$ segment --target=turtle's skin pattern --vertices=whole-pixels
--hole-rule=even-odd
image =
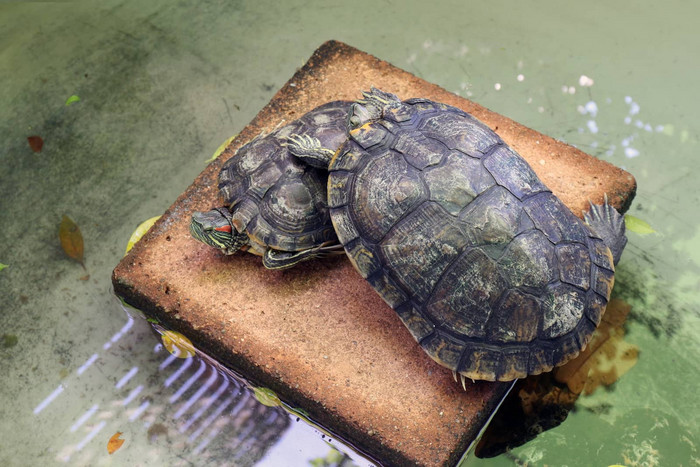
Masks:
[[[288,139],[291,135],[303,135],[318,139],[322,146],[334,150],[346,140],[346,121],[351,102],[343,101],[334,101],[318,107],[291,123],[261,138],[257,138],[243,146],[225,163],[220,172],[218,186],[225,205],[231,210],[232,217],[231,222],[238,232],[247,232],[250,242],[243,248],[254,254],[263,255],[268,248],[294,252],[337,241],[328,212],[326,191],[327,173],[306,164],[290,154],[286,146]]]
[[[380,117],[358,122],[330,163],[328,186],[329,207],[337,235],[358,271],[396,312],[417,341],[435,361],[468,378],[505,381],[547,371],[575,357],[588,342],[605,309],[613,283],[614,266],[610,248],[582,221],[574,215],[539,179],[527,163],[486,126],[460,109],[423,99],[412,99],[383,107]]]

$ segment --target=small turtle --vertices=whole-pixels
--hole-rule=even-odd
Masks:
[[[461,375],[463,386],[466,378],[505,381],[547,371],[575,357],[586,346],[605,309],[613,284],[614,267],[625,245],[624,219],[607,203],[592,206],[583,223],[541,182],[528,164],[483,123],[459,109],[425,99],[412,99],[402,102],[394,95],[373,89],[354,105],[348,119],[349,138],[331,159],[318,157],[318,152],[299,144],[289,147],[299,157],[317,165],[329,164],[328,196],[331,217],[338,236],[355,267],[395,311],[417,341],[434,360]]]
[[[193,237],[227,254],[232,254],[239,250],[262,256],[264,266],[271,269],[287,268],[307,259],[344,252],[335,235],[328,211],[326,190],[327,172],[310,166],[291,155],[285,146],[291,135],[304,140],[329,158],[346,139],[346,121],[351,102],[335,101],[318,107],[291,123],[263,137],[259,137],[241,147],[223,166],[220,172],[218,186],[225,205],[206,212],[193,212],[189,230]]]

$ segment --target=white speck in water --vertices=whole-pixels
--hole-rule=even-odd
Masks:
[[[631,147],[627,147],[626,149],[625,147],[625,153],[626,157],[631,158],[637,157],[639,155],[639,151],[636,149]]]
[[[629,147],[632,137],[630,137],[622,140],[621,145],[626,148]]]
[[[631,122],[631,117],[627,116],[626,118],[625,116],[624,123],[626,124],[630,124]]]
[[[562,93],[567,94],[568,92],[568,87],[567,85],[563,85],[562,88]]]
[[[472,97],[473,95],[474,94],[470,91],[467,91],[466,95],[469,97]]]
[[[588,114],[589,114],[593,117],[597,116],[598,109],[597,105],[594,101],[590,101],[585,104],[585,108]]]
[[[593,85],[594,84],[594,80],[589,77],[585,75],[581,75],[579,79],[579,85],[583,87],[589,87]]]
[[[518,74],[516,79],[520,82],[524,81],[524,79],[525,79],[523,74]]]
[[[632,98],[629,96],[625,96],[624,101],[625,99],[625,103],[629,104],[632,103]]]
[[[545,111],[544,107],[540,106],[539,106],[537,110],[538,110],[539,113],[544,113],[544,109]]]
[[[500,83],[495,83],[494,87],[497,91],[501,90],[501,86],[502,87]]]
[[[644,125],[644,130],[648,132],[651,132],[652,130],[652,126],[648,123]]]
[[[469,51],[469,49],[466,45],[462,45],[459,51],[459,55],[462,56],[466,55]]]
[[[433,44],[432,40],[428,39],[426,39],[423,44],[423,48],[426,49],[427,49],[431,48]]]
[[[587,111],[586,110],[584,106],[580,105],[578,105],[577,108],[577,110],[580,114],[585,115]]]
[[[531,104],[533,101],[532,97],[528,97],[527,102],[529,104]]]
[[[629,113],[630,115],[634,115],[638,114],[640,110],[640,106],[635,102],[632,102],[630,105],[630,109]]]
[[[576,88],[574,86],[570,86],[568,89],[568,93],[572,95],[576,93]]]
[[[592,142],[591,142],[590,146],[593,148],[597,148],[598,146],[598,141],[594,141]]]
[[[655,131],[658,132],[663,132],[664,130],[664,125],[658,125],[655,127]]]
[[[410,55],[407,60],[407,63],[411,64],[412,63],[416,61],[417,55],[414,53]]]
[[[523,68],[524,64],[525,63],[521,60],[519,60],[517,64],[517,67],[519,70]]]

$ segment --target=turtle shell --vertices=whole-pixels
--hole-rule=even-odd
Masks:
[[[351,103],[344,101],[334,101],[316,108],[289,124],[263,137],[257,138],[243,146],[224,164],[220,172],[218,186],[226,206],[232,211],[232,223],[239,232],[246,230],[251,241],[251,252],[262,254],[268,247],[288,251],[304,250],[336,239],[327,207],[327,172],[309,166],[292,155],[285,146],[288,137],[293,134],[307,135],[318,139],[324,147],[335,151],[346,139],[346,119]]]
[[[331,161],[328,185],[329,207],[337,235],[357,270],[392,307],[420,345],[435,361],[471,379],[506,381],[549,370],[573,358],[586,346],[604,311],[612,288],[614,268],[611,253],[600,238],[542,184],[530,166],[489,128],[462,110],[423,99],[412,99],[383,110],[383,116],[349,132],[349,138]]]

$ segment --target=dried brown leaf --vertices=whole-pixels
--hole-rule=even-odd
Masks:
[[[124,444],[125,440],[119,438],[123,432],[116,432],[109,440],[107,444],[107,450],[110,455],[117,451]]]
[[[41,152],[44,143],[42,138],[40,136],[34,135],[33,136],[29,136],[27,139],[30,147],[35,153]]]
[[[80,263],[85,270],[84,259],[84,241],[78,225],[67,216],[64,214],[59,229],[59,238],[62,247],[67,256]]]

